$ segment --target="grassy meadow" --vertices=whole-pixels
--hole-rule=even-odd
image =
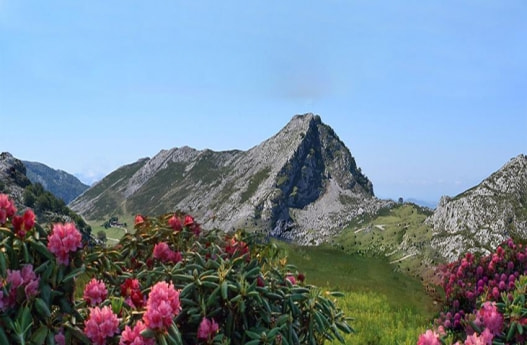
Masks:
[[[306,282],[324,288],[343,292],[345,296],[337,300],[338,305],[344,310],[346,314],[355,319],[350,323],[357,333],[345,336],[346,344],[366,345],[371,344],[415,344],[420,334],[430,327],[430,322],[434,317],[438,307],[434,303],[433,299],[425,293],[421,283],[417,280],[394,270],[394,266],[381,258],[345,254],[341,251],[328,247],[301,247],[283,243],[278,244],[287,251],[288,263],[295,265],[299,271],[306,275]]]

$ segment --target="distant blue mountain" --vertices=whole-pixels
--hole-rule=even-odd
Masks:
[[[437,201],[433,202],[431,201],[427,201],[413,198],[409,198],[404,201],[406,202],[410,202],[416,204],[420,206],[429,207],[427,208],[435,209],[437,206]]]
[[[57,170],[49,167],[44,164],[36,162],[23,161],[23,163],[26,168],[26,175],[33,184],[39,183],[48,191],[56,197],[62,199],[67,204],[87,189],[89,186],[82,183],[79,179],[72,175],[61,170]]]

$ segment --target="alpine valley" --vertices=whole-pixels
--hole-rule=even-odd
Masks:
[[[346,252],[386,256],[395,267],[420,276],[437,263],[453,260],[466,251],[487,253],[509,237],[527,240],[527,156],[521,153],[475,187],[454,197],[443,197],[435,210],[409,203],[400,203],[375,197],[372,183],[360,169],[350,151],[333,130],[314,114],[295,115],[286,126],[274,136],[247,151],[234,150],[220,152],[183,147],[160,151],[155,157],[142,159],[117,169],[76,197],[68,206],[92,224],[98,224],[112,217],[130,218],[136,214],[157,215],[179,210],[190,213],[207,229],[258,231],[265,235],[305,245],[329,244]],[[2,179],[21,180],[23,187],[29,183],[19,161],[5,153]],[[20,200],[23,190],[11,188]],[[36,182],[39,176],[31,176]]]

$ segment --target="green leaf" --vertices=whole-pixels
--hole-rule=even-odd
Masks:
[[[87,345],[91,345],[92,343],[82,331],[77,327],[72,325],[68,322],[67,321],[64,325],[66,329],[66,333],[65,335],[67,340],[70,336],[70,335],[74,337],[78,340]]]
[[[173,322],[169,329],[169,333],[167,333],[171,336],[170,338],[174,345],[183,345],[181,334],[175,322]]]
[[[341,292],[337,291],[332,291],[334,292],[330,292],[329,295],[335,297],[345,297],[345,294]]]
[[[252,339],[260,339],[261,337],[261,335],[257,333],[252,331],[246,330],[245,333]]]
[[[21,331],[25,334],[27,331],[31,326],[33,322],[30,308],[27,306],[23,308],[22,307],[21,314],[18,315],[17,321],[21,327],[20,331]]]
[[[36,250],[37,252],[45,257],[49,260],[53,260],[55,259],[53,255],[43,243],[39,241],[34,241],[33,239],[29,238],[26,242],[30,245],[32,249]]]
[[[22,246],[24,255],[24,259],[26,263],[30,263],[32,262],[31,257],[29,253],[29,251],[27,247],[27,243],[26,242],[22,242]]]
[[[0,232],[5,233],[3,234],[9,237],[12,237],[14,235],[12,231],[8,228],[4,227],[0,227]]]
[[[158,337],[158,339],[161,345],[168,345],[166,338],[164,334],[160,334]]]
[[[221,285],[221,295],[223,299],[223,300],[227,300],[228,296],[228,286],[227,281],[223,281]]]
[[[13,343],[9,341],[5,332],[3,328],[1,326],[0,328],[0,344],[9,344]]]
[[[41,345],[45,343],[48,332],[48,330],[47,326],[43,325],[42,325],[32,334],[31,339],[32,342],[37,345]]]
[[[1,250],[0,252],[0,276],[5,277],[6,275],[7,265],[5,257],[3,252]]]
[[[78,268],[73,270],[62,279],[62,282],[66,282],[83,273],[84,273],[86,268],[85,265],[82,265],[82,266]]]
[[[280,328],[276,327],[274,328],[268,332],[268,338],[271,340],[273,340],[276,335],[280,330]]]
[[[215,302],[219,293],[220,289],[220,286],[217,286],[212,292],[209,296],[207,300],[206,305],[208,307],[212,306]]]
[[[35,297],[34,305],[37,312],[39,314],[45,319],[49,318],[51,315],[50,309],[49,308],[46,302],[42,299],[37,297],[36,299]]]
[[[146,328],[140,333],[142,337],[149,339],[154,338],[155,334],[155,333],[152,329],[148,328]]]

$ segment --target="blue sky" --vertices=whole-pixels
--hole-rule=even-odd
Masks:
[[[526,1],[221,1],[44,1],[0,0],[0,151],[8,151],[20,159],[36,161],[73,173],[89,184],[122,165],[167,149],[187,145],[203,150],[249,149],[278,132],[295,114],[310,112],[319,114],[349,148],[361,169],[373,182],[376,195],[386,198],[411,197],[436,202],[441,195],[455,195],[479,182],[516,155],[527,152],[527,46]]]

